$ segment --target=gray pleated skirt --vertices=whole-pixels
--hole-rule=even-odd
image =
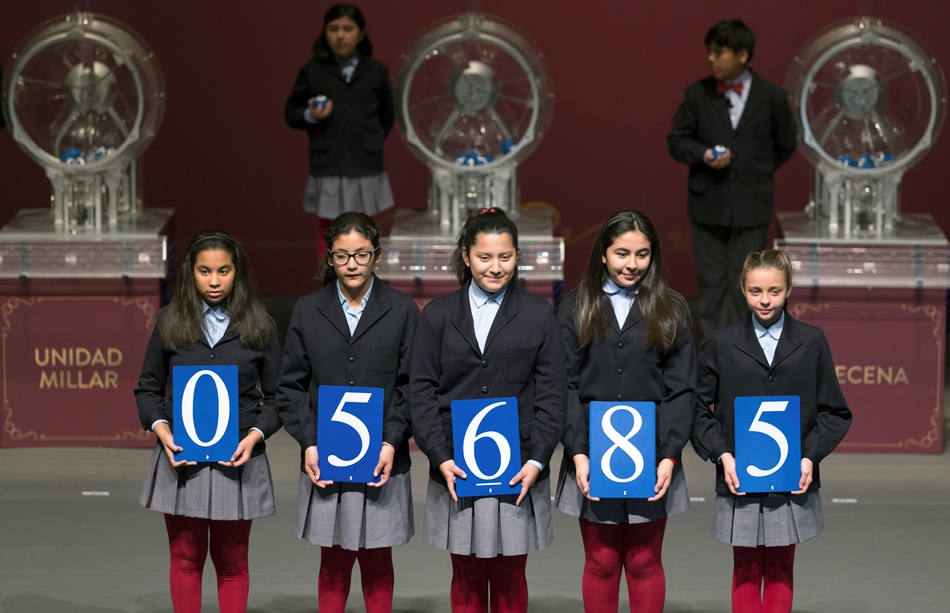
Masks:
[[[717,494],[712,530],[713,537],[722,542],[741,547],[772,546],[785,546],[804,542],[818,535],[825,528],[819,492],[809,492],[801,495],[777,495],[762,497],[741,497]]]
[[[671,517],[689,510],[690,504],[684,471],[679,466],[674,470],[671,483],[663,498],[651,503],[647,499],[603,498],[598,501],[592,501],[586,498],[577,485],[573,471],[562,470],[557,487],[555,503],[559,511],[574,517],[583,518],[596,523],[620,524],[625,523],[631,524],[651,522],[666,517]]]
[[[314,213],[321,219],[332,219],[345,212],[364,212],[371,217],[394,206],[394,200],[387,174],[384,172],[377,175],[360,177],[348,177],[330,176],[326,177],[308,176],[304,198],[304,210]]]
[[[531,549],[546,549],[553,541],[550,487],[550,478],[537,482],[519,506],[515,505],[516,495],[481,497],[460,497],[456,504],[446,486],[430,477],[428,485],[423,532],[423,541],[432,547],[460,555],[474,555],[479,558],[491,558],[500,555],[510,556],[527,554]]]
[[[274,515],[276,511],[273,484],[266,454],[255,455],[242,467],[227,467],[216,464],[200,463],[194,466],[172,467],[162,447],[159,443],[152,454],[139,501],[145,508],[168,514],[216,520],[250,520]]]
[[[414,534],[413,508],[410,476],[408,472],[403,474],[395,475],[381,488],[369,487],[365,484],[347,483],[335,483],[324,488],[316,487],[305,473],[299,473],[295,523],[295,532],[298,538],[316,545],[328,547],[339,546],[345,549],[355,551],[361,548],[376,548],[397,546],[407,543]]]

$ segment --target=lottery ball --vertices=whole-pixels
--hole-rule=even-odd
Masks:
[[[858,161],[850,156],[846,155],[839,155],[838,158],[839,163],[845,166],[850,167],[858,167]]]
[[[328,98],[324,95],[319,95],[314,98],[312,105],[313,110],[321,110],[326,107],[327,101],[328,103]]]

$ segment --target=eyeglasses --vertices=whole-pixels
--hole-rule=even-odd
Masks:
[[[377,247],[371,251],[361,251],[354,253],[350,253],[343,251],[328,251],[332,263],[337,266],[345,266],[352,257],[358,265],[367,265],[372,261],[374,254],[380,249]]]

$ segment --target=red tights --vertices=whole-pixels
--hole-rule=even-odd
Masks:
[[[490,604],[492,613],[526,613],[528,609],[528,591],[525,573],[527,554],[512,556],[497,556],[493,558],[478,558],[473,555],[461,555],[451,554],[453,572],[450,595],[451,605],[453,613],[488,613]]]
[[[733,547],[734,561],[734,569],[732,591],[732,608],[734,613],[789,613],[792,607],[793,591],[793,570],[795,545],[775,547]]]
[[[390,547],[366,549],[351,551],[335,545],[334,547],[321,547],[321,562],[318,580],[318,604],[320,613],[340,613],[344,611],[350,589],[352,569],[355,562],[359,560],[362,589],[367,613],[390,613],[392,608],[394,581],[394,572],[392,560],[392,551]]]
[[[199,613],[201,608],[202,572],[209,550],[209,533],[210,537],[210,552],[217,576],[218,603],[221,613],[242,613],[246,612],[249,588],[248,549],[251,520],[223,521],[164,514],[169,541],[170,559],[170,589],[172,602],[175,613]]]
[[[611,524],[597,523],[581,518],[579,522],[585,553],[585,562],[582,581],[582,590],[585,612],[618,611],[621,570],[626,576],[630,611],[650,613],[663,613],[666,587],[664,570],[661,562],[662,546],[667,518],[640,524]]]

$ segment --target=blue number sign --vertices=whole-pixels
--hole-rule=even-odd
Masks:
[[[801,473],[800,400],[798,396],[775,396],[771,397],[736,397],[734,407],[735,416],[736,470],[740,485],[739,491],[749,493],[798,491]]]
[[[455,463],[466,473],[467,479],[456,479],[456,492],[458,496],[468,496],[472,497],[517,494],[521,492],[521,485],[510,486],[509,481],[521,470],[520,445],[517,398],[503,398],[451,401]]]
[[[233,365],[221,366],[173,366],[172,371],[172,382],[174,421],[173,431],[175,444],[184,449],[175,455],[176,460],[204,462],[230,461],[238,445],[239,440],[238,407],[238,367]]]
[[[595,401],[590,403],[590,474],[591,496],[601,498],[649,498],[655,495],[656,477],[656,405],[652,402],[609,402]]]
[[[318,390],[318,425],[317,436],[318,462],[321,479],[339,482],[374,483],[380,480],[372,475],[379,461],[379,453],[382,443],[382,427],[384,392],[382,388],[321,385]]]

